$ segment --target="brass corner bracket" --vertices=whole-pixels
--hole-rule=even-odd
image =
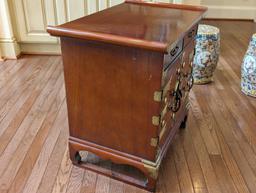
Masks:
[[[142,162],[144,166],[144,167],[147,171],[151,178],[155,179],[155,181],[158,177],[161,160],[159,156],[156,162],[154,162],[146,160],[142,160]]]

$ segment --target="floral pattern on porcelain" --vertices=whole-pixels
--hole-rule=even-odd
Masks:
[[[250,42],[248,49],[244,58],[241,70],[241,84],[242,92],[243,92],[247,95],[251,96],[256,97],[256,34],[254,34]]]
[[[196,38],[196,47],[194,60],[193,65],[193,75],[195,84],[203,84],[211,82],[212,80],[213,73],[216,69],[219,58],[220,50],[220,34],[219,29],[213,26],[205,25],[199,25],[198,32]]]

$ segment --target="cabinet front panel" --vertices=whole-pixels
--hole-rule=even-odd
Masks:
[[[192,64],[194,55],[194,51],[195,41],[191,40],[187,45],[187,46],[183,48],[183,52],[179,55],[177,59],[172,62],[167,68],[163,70],[162,84],[163,85],[163,96],[161,109],[161,121],[159,131],[159,146],[162,147],[165,143],[169,134],[173,128],[179,127],[186,113],[188,106],[188,100],[190,90],[193,85],[192,74]]]

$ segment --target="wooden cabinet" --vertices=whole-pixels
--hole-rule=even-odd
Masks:
[[[188,95],[193,83],[191,74],[192,68],[191,64],[194,52],[194,38],[198,24],[206,8],[198,7],[160,3],[148,3],[141,1],[126,1],[126,2],[98,13],[55,27],[49,25],[48,32],[53,35],[61,37],[61,43],[65,78],[70,134],[69,141],[70,155],[72,162],[77,165],[134,185],[153,191],[155,188],[159,167],[174,134],[185,123],[188,110]]]

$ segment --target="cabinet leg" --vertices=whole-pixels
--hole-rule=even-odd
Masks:
[[[69,152],[71,161],[75,164],[80,164],[81,162],[81,157],[79,153],[77,153],[79,152],[75,150],[71,144],[69,144]]]
[[[188,115],[186,115],[180,126],[180,129],[185,129],[186,127]]]

